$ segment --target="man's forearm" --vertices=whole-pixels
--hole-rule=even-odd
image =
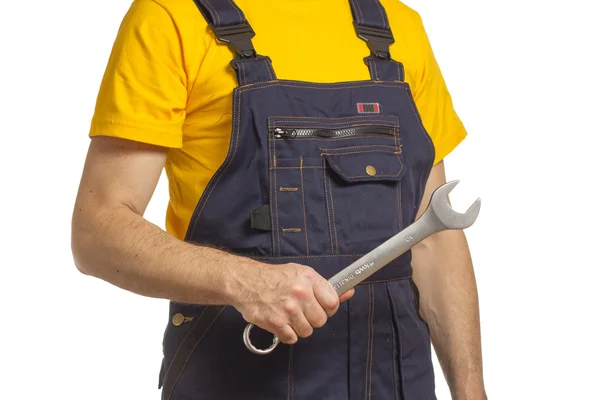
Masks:
[[[93,215],[85,210],[76,207],[73,222],[72,247],[76,265],[83,273],[97,277],[129,291],[149,297],[163,298],[181,302],[204,304],[231,304],[234,291],[235,279],[232,275],[234,267],[253,266],[254,261],[226,253],[217,249],[198,246],[187,243],[176,238],[149,222],[126,206],[122,206]]]
[[[483,380],[479,312],[477,289],[470,255],[466,239],[462,231],[445,231],[432,236],[413,248],[414,279],[421,293],[421,313],[430,326],[432,341],[451,391],[454,400],[479,400],[486,399]]]

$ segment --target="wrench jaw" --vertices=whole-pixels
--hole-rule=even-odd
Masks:
[[[465,213],[461,213],[457,212],[450,206],[448,198],[449,193],[456,187],[459,182],[460,181],[456,180],[445,184],[436,189],[432,195],[430,206],[436,218],[443,227],[443,229],[455,229],[459,230],[468,228],[475,222],[479,214],[481,205],[481,198],[478,198],[468,209]]]

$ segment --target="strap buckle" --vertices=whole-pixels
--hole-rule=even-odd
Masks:
[[[391,56],[389,46],[394,43],[394,39],[390,29],[385,29],[370,27],[371,26],[360,25],[354,22],[355,29],[359,38],[360,38],[366,42],[373,55],[378,58],[384,60],[390,60]]]
[[[240,58],[251,58],[256,57],[256,52],[251,41],[255,34],[251,26],[246,21],[245,23],[228,26],[211,26],[218,40],[230,44]]]

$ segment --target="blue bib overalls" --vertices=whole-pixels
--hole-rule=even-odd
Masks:
[[[383,6],[376,0],[350,0],[356,31],[372,52],[365,60],[371,80],[326,84],[277,79],[269,57],[256,54],[250,39],[255,35],[240,9],[230,0],[194,0],[219,40],[228,43],[236,55],[231,63],[240,85],[233,92],[232,129],[229,154],[206,188],[191,219],[185,241],[217,247],[267,263],[297,263],[311,266],[327,279],[414,221],[434,159],[434,147],[420,120],[409,86],[405,83],[403,65],[390,57],[389,46],[394,41]],[[411,278],[411,255],[409,251],[356,287],[355,297],[344,303],[326,325],[293,346],[281,344],[270,355],[256,355],[247,350],[241,338],[247,321],[232,307],[190,305],[172,302],[163,344],[164,356],[160,379],[164,400],[193,400],[255,399],[260,400],[366,399],[435,400],[429,329],[418,313],[418,292]],[[258,347],[269,347],[272,335],[256,328],[251,338]]]

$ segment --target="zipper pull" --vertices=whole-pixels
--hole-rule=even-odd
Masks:
[[[277,138],[292,138],[296,137],[297,134],[296,130],[290,129],[275,128],[274,131],[274,136]]]

